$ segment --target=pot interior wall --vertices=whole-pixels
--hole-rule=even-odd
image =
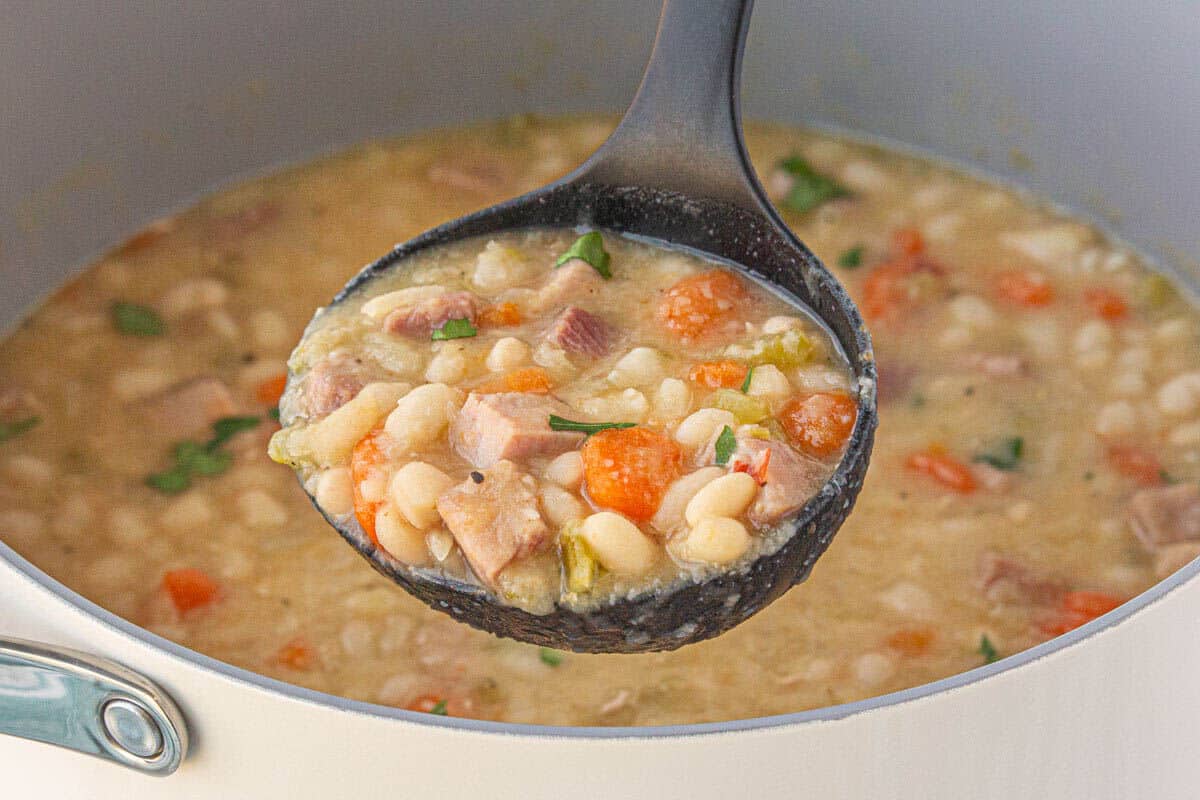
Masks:
[[[0,323],[10,322],[30,301],[129,230],[233,175],[257,171],[371,136],[518,112],[618,109],[630,98],[652,39],[656,4],[561,0],[521,3],[400,3],[109,4],[58,2],[12,5],[0,30],[0,239]],[[747,116],[845,126],[923,147],[1013,179],[1104,222],[1164,261],[1196,276],[1200,229],[1193,221],[1200,204],[1200,76],[1193,67],[1200,17],[1185,3],[950,4],[930,0],[802,3],[764,0],[758,4],[747,59],[745,87]]]

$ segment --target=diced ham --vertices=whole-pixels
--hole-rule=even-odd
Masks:
[[[282,211],[277,203],[266,201],[248,207],[240,211],[212,219],[208,225],[208,231],[212,239],[224,242],[233,242],[272,223],[280,217]]]
[[[576,306],[568,306],[555,320],[545,334],[546,339],[568,353],[598,358],[607,354],[616,333],[615,329],[602,319]]]
[[[390,314],[384,319],[383,328],[388,333],[414,337],[427,338],[435,328],[439,328],[449,320],[464,319],[474,322],[478,313],[480,305],[478,298],[470,292],[456,291],[425,299],[411,306],[398,309]]]
[[[731,469],[737,470],[744,462],[747,471],[760,481],[761,486],[748,512],[751,523],[758,528],[766,527],[799,510],[824,483],[825,467],[821,462],[799,453],[783,442],[764,440],[746,436],[738,436],[738,445],[729,462]]]
[[[298,402],[298,412],[301,417],[314,420],[324,418],[353,399],[368,382],[360,365],[348,356],[333,355],[315,364],[308,372],[301,387]]]
[[[978,569],[980,587],[988,599],[997,602],[1052,606],[1057,605],[1066,591],[1066,586],[1060,581],[1038,573],[1015,559],[990,550],[984,552],[980,557]]]
[[[531,304],[535,310],[542,311],[560,307],[569,302],[578,302],[597,293],[603,280],[593,267],[581,259],[574,259],[552,270],[547,281],[537,292]]]
[[[1200,556],[1200,541],[1183,541],[1161,547],[1155,551],[1154,569],[1156,577],[1161,580],[1169,576]]]
[[[535,479],[521,472],[511,461],[501,460],[491,467],[474,473],[465,481],[441,494],[437,501],[437,510],[455,539],[471,567],[480,579],[494,587],[498,576],[511,562],[533,554],[547,542],[550,531],[539,513]]]
[[[1191,540],[1200,540],[1200,487],[1189,483],[1148,488],[1139,491],[1131,498],[1129,506],[1129,524],[1134,533],[1146,548],[1153,551],[1168,545]]]
[[[918,372],[915,367],[901,362],[881,361],[877,363],[877,398],[880,403],[892,402],[907,397]]]
[[[1028,372],[1028,365],[1025,359],[1018,355],[1014,354],[980,353],[971,353],[964,357],[963,363],[966,368],[980,372],[990,377],[999,378],[1017,378],[1025,376]]]
[[[458,453],[476,467],[487,468],[504,459],[520,461],[533,456],[554,456],[578,447],[585,437],[582,433],[550,430],[549,415],[570,416],[570,409],[558,400],[544,395],[521,393],[478,394],[471,393],[451,426],[450,440]]]
[[[140,402],[137,407],[150,424],[161,433],[183,437],[205,432],[216,420],[236,414],[238,409],[231,391],[224,382],[216,378],[200,377],[176,384]]]

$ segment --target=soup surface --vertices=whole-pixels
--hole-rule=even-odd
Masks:
[[[298,469],[319,506],[342,527],[355,526],[398,567],[485,586],[497,600],[541,614],[560,606],[584,609],[616,599],[672,590],[776,551],[794,529],[779,522],[800,509],[831,475],[858,416],[848,368],[816,319],[733,270],[682,252],[591,232],[531,230],[439,247],[412,256],[317,315],[290,360],[293,382],[281,405],[284,428],[271,440],[271,456]]]
[[[492,637],[431,611],[371,570],[313,510],[291,471],[266,456],[289,354],[311,316],[360,266],[423,229],[545,183],[580,162],[611,129],[608,119],[519,120],[378,143],[234,187],[133,237],[35,310],[0,347],[0,537],[48,573],[114,612],[174,641],[250,670],[351,698],[453,715],[546,724],[633,725],[712,721],[787,712],[858,699],[939,679],[1018,651],[1082,624],[1143,590],[1196,555],[1200,520],[1200,315],[1161,278],[1094,230],[1015,193],[908,155],[795,129],[750,125],[748,143],[755,162],[795,231],[844,281],[872,325],[881,373],[880,424],[872,464],[857,506],[809,580],[729,634],[675,652],[634,656],[562,654]]]

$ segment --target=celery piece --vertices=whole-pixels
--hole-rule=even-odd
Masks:
[[[708,407],[721,409],[733,413],[740,424],[752,424],[760,422],[770,416],[769,406],[761,399],[743,394],[737,390],[724,388],[719,389],[709,396],[704,405]]]
[[[579,533],[580,521],[573,521],[566,524],[560,533],[560,544],[567,581],[567,587],[570,592],[579,593],[590,591],[599,575],[599,565],[586,542]]]
[[[1150,274],[1141,278],[1135,286],[1135,296],[1141,305],[1153,308],[1157,308],[1167,304],[1175,296],[1175,290],[1169,279],[1159,274]]]
[[[749,360],[752,365],[771,364],[781,369],[788,369],[798,367],[810,362],[816,352],[816,346],[811,339],[799,330],[788,330],[783,333],[761,339],[756,342]]]

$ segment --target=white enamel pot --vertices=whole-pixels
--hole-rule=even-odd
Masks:
[[[1062,638],[986,667],[906,692],[812,712],[721,724],[654,729],[552,729],[437,718],[333,698],[256,676],[175,646],[96,607],[0,545],[0,729],[22,733],[0,736],[0,773],[8,795],[62,798],[723,797],[919,798],[1192,799],[1200,794],[1200,562],[1188,567],[1116,611]],[[508,113],[621,109],[633,91],[654,30],[656,4],[560,0],[537,3],[103,3],[54,1],[5,5],[0,13],[0,322],[5,324],[106,245],[221,181],[372,136]],[[1191,282],[1200,281],[1200,71],[1197,67],[1200,15],[1188,2],[945,3],[932,0],[809,3],[760,0],[746,54],[746,116],[842,126],[918,146],[1022,184],[1108,226]],[[34,740],[65,740],[92,757]]]

